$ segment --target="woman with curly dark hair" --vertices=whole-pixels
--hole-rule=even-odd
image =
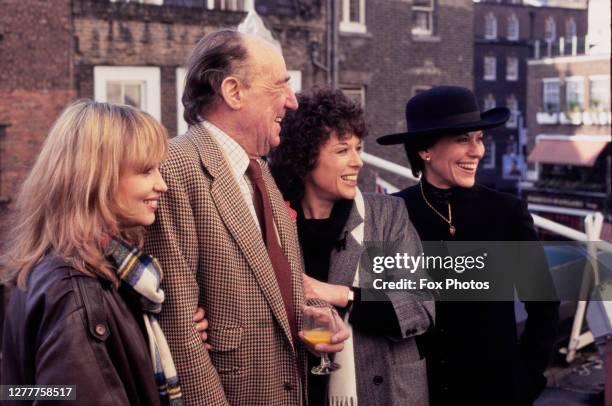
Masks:
[[[314,376],[309,383],[309,404],[319,405],[326,404],[326,397],[332,405],[343,404],[379,405],[384,404],[427,404],[427,386],[425,364],[416,345],[415,336],[422,334],[429,328],[433,315],[433,302],[425,302],[406,292],[388,293],[386,301],[363,301],[357,272],[364,241],[403,241],[409,255],[420,255],[421,244],[401,200],[387,195],[361,194],[357,186],[358,175],[363,165],[360,155],[363,139],[368,133],[362,109],[339,91],[321,89],[298,96],[299,106],[297,111],[288,112],[282,122],[281,143],[271,154],[271,169],[279,187],[297,214],[297,227],[305,264],[304,289],[306,298],[321,298],[341,310],[352,329],[351,338],[346,342],[344,351],[337,354],[335,361],[342,367],[329,376]],[[318,360],[312,356],[312,364]]]

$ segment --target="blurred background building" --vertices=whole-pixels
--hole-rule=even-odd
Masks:
[[[533,57],[527,63],[527,136],[528,165],[525,182],[521,183],[522,194],[536,213],[538,207],[542,208],[541,215],[579,230],[583,228],[582,219],[586,213],[602,212],[605,219],[602,232],[602,239],[610,241],[612,237],[612,164],[610,148],[611,134],[610,77],[610,0],[590,0],[588,14],[588,32],[583,40],[576,36],[570,41],[558,37],[554,43],[537,43]]]
[[[4,13],[0,16],[0,136],[0,226],[4,225],[7,214],[52,122],[69,101],[82,97],[130,104],[147,111],[162,122],[173,136],[186,130],[180,99],[185,71],[183,65],[192,48],[205,33],[224,27],[235,28],[241,23],[267,31],[282,47],[294,90],[308,89],[316,85],[327,85],[340,88],[364,106],[372,135],[365,145],[366,151],[401,165],[408,165],[402,148],[381,148],[374,141],[374,136],[405,130],[404,104],[415,93],[439,84],[455,84],[472,87],[473,35],[473,4],[471,0],[388,0],[382,1],[362,0],[59,0],[51,2],[36,0],[3,0]],[[367,167],[361,181],[365,190],[374,190],[374,171]],[[409,180],[387,172],[386,179],[400,187],[408,186]]]
[[[474,89],[481,106],[484,110],[500,106],[508,107],[512,113],[510,120],[504,126],[487,131],[485,140],[486,155],[479,168],[478,182],[501,191],[516,193],[518,184],[524,171],[526,121],[530,111],[527,107],[527,60],[533,57],[537,46],[543,48],[548,44],[551,51],[559,42],[560,38],[564,38],[569,52],[572,40],[581,41],[580,45],[584,50],[584,39],[587,32],[587,15],[586,2],[531,2],[516,0],[499,1],[495,0],[475,2],[474,13]]]
[[[365,142],[365,154],[383,159],[385,166],[366,165],[359,183],[365,191],[375,190],[375,179],[389,190],[408,186],[415,181],[388,169],[388,164],[408,165],[402,146],[380,147],[374,141],[375,136],[405,130],[404,103],[415,94],[438,84],[452,84],[473,87],[482,109],[506,105],[513,113],[506,126],[486,132],[486,152],[479,171],[479,182],[502,191],[522,193],[534,204],[603,211],[610,223],[610,0],[411,0],[53,0],[1,0],[5,12],[0,17],[0,231],[5,225],[20,185],[36,157],[51,123],[69,101],[81,97],[132,104],[159,118],[173,136],[186,130],[180,100],[185,72],[183,64],[196,42],[206,33],[223,27],[254,29],[272,37],[283,50],[294,91],[325,85],[339,88],[364,106],[372,137]],[[556,219],[576,226],[571,214],[557,212]]]

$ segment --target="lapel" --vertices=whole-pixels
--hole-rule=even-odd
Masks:
[[[328,281],[331,283],[352,286],[363,249],[362,243],[365,239],[365,203],[361,192],[357,189],[357,194],[353,202],[353,206],[341,235],[346,235],[346,248],[339,251],[332,249]]]
[[[211,195],[220,217],[224,223],[245,257],[265,297],[268,304],[290,343],[293,345],[288,321],[279,287],[261,233],[252,216],[236,182],[230,168],[220,147],[210,134],[200,125],[190,127],[193,136],[189,137],[195,145],[203,168],[212,176],[211,187]],[[276,207],[274,211],[275,220],[278,215]],[[266,181],[267,187],[270,181]]]

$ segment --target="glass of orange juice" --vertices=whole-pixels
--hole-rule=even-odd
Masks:
[[[303,321],[303,335],[306,340],[313,345],[320,344],[331,344],[331,339],[338,329],[336,322],[336,316],[335,309],[327,305],[317,305],[313,306],[304,306],[303,311],[304,318]],[[321,353],[321,361],[319,365],[312,368],[311,372],[316,375],[327,375],[340,368],[340,365],[330,360],[327,353]]]

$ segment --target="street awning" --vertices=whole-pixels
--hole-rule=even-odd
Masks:
[[[608,137],[569,137],[565,138],[540,139],[531,152],[528,157],[528,162],[535,162],[551,164],[561,164],[592,167],[600,154],[610,141]]]

